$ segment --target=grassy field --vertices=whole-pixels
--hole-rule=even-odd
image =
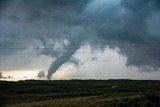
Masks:
[[[29,81],[8,82],[4,81],[0,81],[0,106],[3,107],[33,107],[31,106],[38,107],[72,107],[160,107],[160,81],[145,81],[123,80],[81,80],[47,81],[41,81],[27,80]]]

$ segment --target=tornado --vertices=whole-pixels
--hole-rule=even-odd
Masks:
[[[75,52],[79,49],[80,45],[79,43],[70,43],[72,44],[68,45],[67,49],[61,56],[57,57],[58,58],[54,61],[52,63],[48,70],[47,78],[50,80],[51,80],[51,76],[65,63],[68,61],[69,61],[69,60]]]

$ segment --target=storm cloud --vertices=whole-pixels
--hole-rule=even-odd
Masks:
[[[160,4],[159,0],[91,0],[2,0],[0,3],[0,49],[3,50],[0,54],[5,55],[5,59],[10,58],[10,55],[22,54],[27,53],[28,57],[32,54],[41,55],[45,55],[54,58],[53,62],[48,69],[48,79],[51,79],[52,74],[56,72],[62,65],[68,62],[72,62],[78,65],[78,60],[74,59],[73,56],[77,50],[82,49],[84,45],[89,45],[94,50],[91,52],[101,52],[108,46],[112,49],[119,48],[119,53],[127,57],[127,66],[135,66],[141,68],[145,71],[156,71],[160,66],[160,8]],[[4,57],[0,55],[1,63],[3,63]],[[2,71],[4,68],[0,66]],[[22,66],[27,64],[23,63]]]

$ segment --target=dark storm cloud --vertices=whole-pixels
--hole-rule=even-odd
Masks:
[[[0,3],[0,9],[1,9],[5,8],[6,4],[6,0],[1,0]]]
[[[1,71],[0,73],[0,78],[3,78]]]
[[[35,38],[37,40],[41,41],[43,45],[40,44],[40,46],[36,48],[41,54],[49,55],[55,57],[56,57],[56,59],[53,63],[49,69],[47,78],[51,78],[51,76],[61,65],[70,60],[71,57],[75,52],[79,48],[82,41],[87,38],[88,30],[83,28],[81,25],[74,25],[74,21],[77,20],[77,16],[89,0],[81,0],[77,1],[73,0],[62,0],[48,0],[39,0],[35,1],[27,0],[16,0],[12,1],[8,1],[8,5],[9,6],[4,9],[3,10],[1,18],[1,23],[0,27],[2,28],[0,33],[1,37],[1,42],[3,42],[7,44],[8,45],[7,42],[15,43],[19,42],[23,44],[14,44],[18,47],[20,45],[21,51],[26,50],[29,46],[31,53],[34,53],[34,48],[35,48],[32,44],[38,42],[31,39]],[[9,53],[14,54],[16,53],[15,50],[9,50],[10,45],[4,47],[8,49]],[[75,48],[71,49],[72,46],[70,44],[76,44]],[[69,41],[69,46],[66,45],[64,41]],[[29,41],[32,40],[32,42],[27,42],[25,41]],[[26,43],[27,43],[27,45],[23,45]],[[14,48],[13,45],[12,48]],[[72,61],[73,63],[73,58]]]
[[[102,0],[105,1],[97,6],[98,2],[98,1],[94,0],[92,4],[88,5],[92,7],[90,7],[87,8],[85,13],[83,16],[87,21],[87,25],[92,25],[93,29],[97,32],[97,36],[101,37],[107,41],[118,41],[114,43],[112,42],[111,44],[106,42],[106,44],[110,45],[113,47],[119,47],[120,49],[120,53],[126,55],[128,59],[127,62],[128,65],[133,65],[138,66],[140,67],[145,65],[149,65],[155,68],[160,66],[160,61],[159,63],[160,58],[159,53],[160,33],[159,31],[160,25],[156,25],[154,24],[159,23],[160,13],[157,3],[159,2],[156,0],[151,0],[153,1],[146,0],[142,1],[138,0],[130,1],[132,0],[122,0],[118,2],[120,3],[114,3],[119,1],[113,0],[114,1],[108,0]],[[153,24],[153,26],[156,26],[156,30],[155,28],[152,33],[151,31],[147,28],[151,26],[146,24],[150,21],[152,21],[148,24]],[[155,14],[157,18],[154,23],[153,20],[149,17],[155,18]],[[91,6],[96,6],[96,9],[94,8]],[[157,32],[156,34],[155,36],[155,32]],[[153,28],[152,26],[151,29]]]
[[[23,49],[18,49],[18,53],[31,47],[31,52],[34,52],[51,56],[55,57],[55,61],[51,65],[48,71],[48,78],[50,79],[53,73],[57,71],[61,65],[69,61],[73,62],[72,56],[81,46],[85,42],[95,49],[104,50],[107,44],[111,49],[116,47],[120,48],[120,53],[127,56],[127,65],[133,65],[138,67],[142,67],[147,66],[148,68],[152,68],[152,71],[160,67],[160,30],[159,32],[160,24],[159,20],[160,18],[160,4],[159,0],[92,0],[5,0],[0,2],[0,38],[0,42],[6,43],[10,42],[17,43],[26,43],[31,45],[26,45],[19,47]],[[2,50],[9,49],[6,51],[2,51],[3,55],[8,52],[16,54],[17,45],[12,47],[7,44],[8,46],[1,45]],[[37,45],[33,47],[33,43],[38,43],[38,47]],[[9,50],[11,48],[14,50]]]
[[[38,75],[36,76],[39,78],[46,77],[45,72],[46,71],[39,71]]]

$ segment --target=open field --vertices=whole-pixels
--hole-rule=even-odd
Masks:
[[[29,81],[8,82],[4,81],[0,81],[0,106],[5,107],[33,107],[31,106],[37,107],[41,106],[46,107],[44,106],[55,107],[87,107],[104,107],[108,106],[115,107],[160,107],[160,81],[148,81],[122,80],[75,80],[47,81],[41,81],[27,80]]]

